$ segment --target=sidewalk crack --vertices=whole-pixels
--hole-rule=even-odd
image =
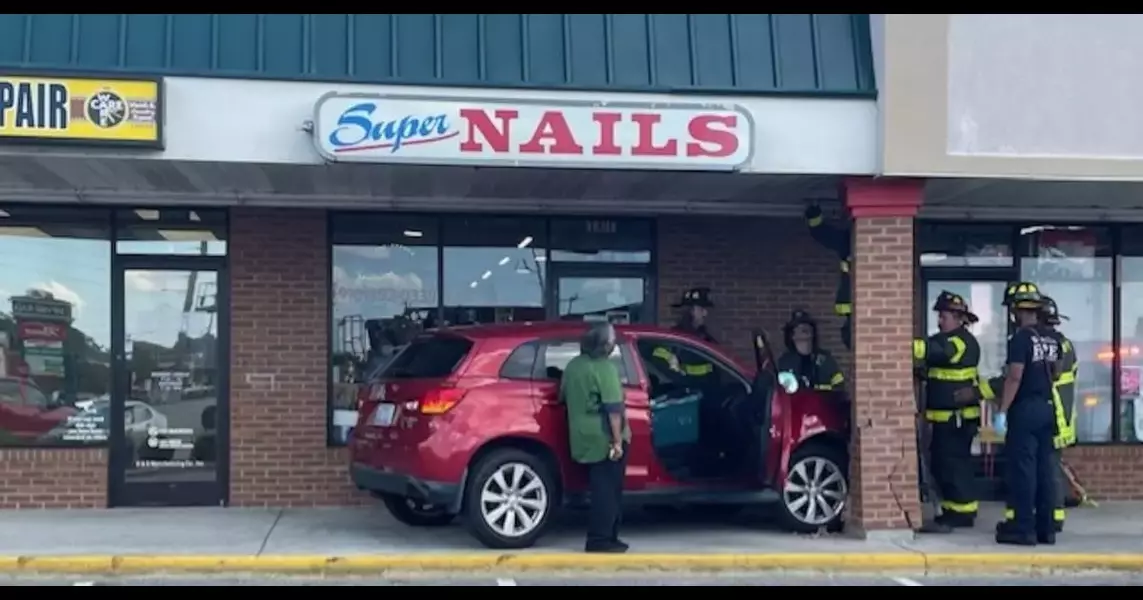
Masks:
[[[267,546],[271,536],[284,514],[285,509],[280,509],[273,522],[266,534],[255,556],[262,556]]]
[[[892,544],[907,552],[912,553],[922,558],[923,566],[923,572],[925,576],[929,576],[931,572],[928,553],[921,549],[910,545],[905,542],[892,541]]]

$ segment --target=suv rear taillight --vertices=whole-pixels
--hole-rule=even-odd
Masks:
[[[467,391],[454,388],[436,388],[429,391],[418,400],[412,401],[405,404],[405,409],[419,412],[425,415],[440,415],[446,413],[459,403],[465,395]]]

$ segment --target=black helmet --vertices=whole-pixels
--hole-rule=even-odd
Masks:
[[[935,302],[932,310],[939,312],[950,312],[959,314],[969,323],[975,323],[979,321],[978,316],[972,313],[962,296],[953,293],[946,290],[941,292]]]
[[[1043,305],[1041,309],[1041,315],[1044,319],[1044,323],[1050,325],[1060,325],[1062,320],[1068,317],[1062,316],[1059,312],[1058,306],[1052,297],[1042,296]]]
[[[1036,284],[1024,281],[1009,285],[1005,293],[1003,304],[1011,310],[1021,309],[1022,310],[1040,310],[1044,304],[1044,297]]]
[[[800,325],[809,325],[813,333],[812,346],[815,351],[819,348],[817,323],[807,311],[801,309],[793,310],[790,318],[783,327],[783,337],[786,348],[792,352],[796,350],[793,341],[793,331]]]
[[[672,308],[677,308],[693,306],[698,306],[706,308],[713,308],[714,306],[711,296],[711,290],[707,287],[696,287],[685,291],[678,302],[672,304]]]

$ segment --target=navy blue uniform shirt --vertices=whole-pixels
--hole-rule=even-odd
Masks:
[[[1024,364],[1023,376],[1015,400],[1051,398],[1052,390],[1052,377],[1051,373],[1052,363],[1059,360],[1060,353],[1059,344],[1054,338],[1031,327],[1022,327],[1009,339],[1007,364]]]

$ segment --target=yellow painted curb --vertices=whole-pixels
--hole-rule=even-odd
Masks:
[[[929,554],[902,552],[886,553],[662,554],[595,555],[577,553],[369,555],[341,557],[296,555],[250,556],[246,555],[174,556],[48,556],[0,557],[0,572],[94,574],[167,572],[226,573],[264,572],[283,573],[345,573],[429,571],[548,571],[571,570],[602,571],[694,570],[699,571],[747,571],[764,570],[957,572],[990,573],[1037,570],[1120,570],[1143,571],[1143,554]]]

